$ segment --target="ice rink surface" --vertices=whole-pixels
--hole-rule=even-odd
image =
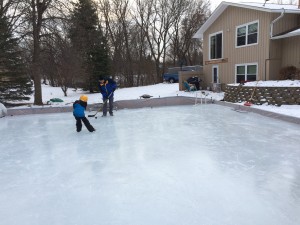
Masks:
[[[251,113],[236,112],[227,107],[211,104],[209,105],[150,108],[116,111],[114,117],[89,119],[97,131],[91,134],[84,127],[81,133],[76,133],[74,117],[70,113],[6,117],[0,119],[0,225],[7,225],[237,225],[300,225],[300,126],[272,119]]]

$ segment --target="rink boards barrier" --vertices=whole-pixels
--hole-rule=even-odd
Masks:
[[[251,112],[256,113],[260,115],[293,123],[300,125],[300,118],[280,114],[259,109],[241,105],[238,105],[228,102],[204,99],[201,100],[200,98],[196,99],[192,97],[176,96],[178,97],[153,98],[145,99],[129,100],[125,100],[115,101],[114,104],[115,109],[131,109],[151,107],[177,106],[182,105],[208,104],[212,104],[212,103],[232,108],[238,112]],[[72,112],[73,109],[72,106],[44,106],[39,107],[17,108],[7,108],[7,116],[25,115],[34,114],[60,113],[67,112]],[[86,114],[93,111],[97,111],[102,103],[97,103],[88,105],[87,112]]]
[[[113,106],[117,109],[130,109],[150,107],[176,106],[177,105],[191,105],[195,104],[195,98],[178,96],[178,97],[153,98],[146,99],[128,100],[115,101]],[[47,105],[43,106],[38,106],[32,107],[28,106],[27,108],[7,108],[7,115],[10,116],[20,115],[37,114],[55,113],[72,112],[73,110],[72,105],[66,106]],[[102,103],[96,103],[94,104],[89,104],[87,108],[87,113],[93,111],[97,111]]]

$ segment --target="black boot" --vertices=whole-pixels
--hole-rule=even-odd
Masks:
[[[76,128],[77,132],[80,132],[82,128],[82,126],[81,119],[79,118],[75,118],[76,120]]]
[[[93,132],[96,130],[94,128],[90,123],[86,117],[83,117],[82,120],[89,132]]]

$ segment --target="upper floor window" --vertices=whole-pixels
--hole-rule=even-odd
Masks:
[[[248,81],[255,81],[257,78],[257,64],[239,64],[241,65],[236,65],[236,83],[244,83]]]
[[[252,22],[254,23],[245,24],[238,27],[237,26],[236,38],[236,42],[237,46],[242,46],[256,44],[258,43],[258,22]]]
[[[218,59],[222,58],[222,32],[221,32],[219,33],[218,33],[210,35],[210,59]]]

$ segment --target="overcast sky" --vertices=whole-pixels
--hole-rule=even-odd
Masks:
[[[290,3],[296,4],[297,0],[271,0],[267,2],[270,3],[278,3],[282,2],[284,4],[292,4]],[[224,0],[227,2],[256,2],[263,3],[266,1],[264,0]],[[223,1],[221,0],[210,0],[211,5],[211,9],[212,11],[216,9],[215,8]]]

